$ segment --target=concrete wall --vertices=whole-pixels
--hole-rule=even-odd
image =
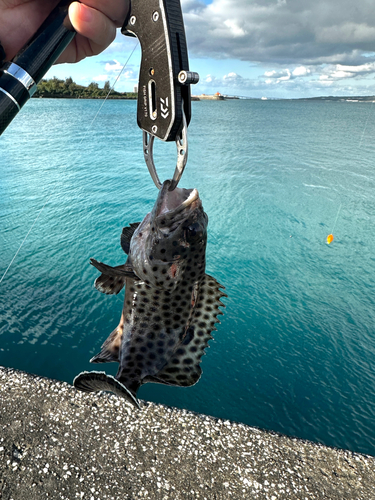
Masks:
[[[119,500],[150,499],[157,500],[230,499],[305,500],[309,499],[340,500],[375,500],[375,458],[331,448],[257,429],[236,423],[150,403],[144,403],[140,412],[121,399],[105,393],[90,395],[79,392],[67,384],[0,367],[0,500],[37,500],[50,499]]]

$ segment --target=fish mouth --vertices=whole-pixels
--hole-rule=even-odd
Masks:
[[[170,182],[169,180],[164,182],[160,190],[158,198],[154,208],[154,217],[156,222],[165,219],[173,219],[180,213],[188,209],[192,210],[198,207],[201,203],[197,189],[185,189],[176,187],[173,191],[169,191]]]

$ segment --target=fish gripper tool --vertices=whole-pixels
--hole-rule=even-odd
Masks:
[[[187,129],[191,118],[191,98],[190,85],[199,82],[199,74],[189,71],[189,62],[185,32],[180,0],[131,0],[129,12],[122,28],[122,34],[137,37],[141,46],[142,55],[139,75],[137,113],[137,122],[143,133],[143,149],[145,160],[154,183],[160,189],[162,185],[159,179],[153,159],[153,145],[155,137],[164,141],[175,141],[177,149],[177,163],[170,188],[171,191],[177,186],[186,165],[188,153]]]

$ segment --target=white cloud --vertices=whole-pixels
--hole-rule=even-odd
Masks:
[[[312,71],[308,68],[304,66],[299,66],[292,71],[292,75],[295,77],[301,77],[309,75],[311,72]]]
[[[110,72],[119,72],[123,68],[123,64],[116,60],[113,61],[115,62],[107,62],[105,65],[105,71]]]
[[[237,21],[232,19],[228,19],[224,21],[224,25],[228,27],[230,30],[230,34],[234,37],[241,37],[245,35],[246,33],[244,29],[238,26]]]

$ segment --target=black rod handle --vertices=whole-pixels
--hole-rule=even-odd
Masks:
[[[4,63],[0,70],[0,136],[22,107],[33,94],[37,85],[67,46],[76,34],[69,20],[68,9],[72,0],[62,0],[47,18],[35,34],[10,62]]]

